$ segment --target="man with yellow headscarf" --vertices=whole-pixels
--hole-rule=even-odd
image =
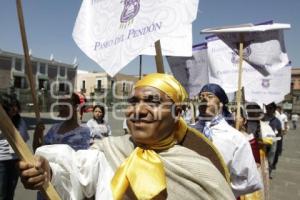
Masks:
[[[55,145],[40,147],[36,152],[36,165],[33,166],[23,161],[18,162],[21,173],[21,178],[25,187],[29,189],[37,189],[50,180],[60,194],[62,199],[81,199],[93,197],[98,200],[121,199],[169,199],[173,200],[182,199],[201,199],[205,200],[212,199],[235,199],[228,183],[217,169],[208,159],[181,145],[183,139],[186,135],[188,127],[180,116],[181,110],[180,104],[184,101],[187,96],[185,90],[173,76],[155,73],[146,76],[135,84],[133,96],[128,100],[129,105],[125,113],[130,134],[117,137],[108,137],[96,143],[88,150],[75,151],[66,145]]]

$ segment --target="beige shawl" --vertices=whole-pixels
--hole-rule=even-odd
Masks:
[[[221,174],[207,158],[201,156],[195,152],[179,145],[174,146],[166,151],[158,152],[163,162],[167,178],[167,188],[166,193],[159,195],[157,199],[161,199],[180,200],[184,199],[199,200],[213,200],[211,199],[220,200],[233,200],[235,198],[228,184]],[[128,157],[135,147],[129,135],[116,137],[109,137],[95,143],[91,148],[93,149],[97,149],[103,152],[114,171],[119,167],[124,160]],[[131,191],[128,190],[126,199],[134,199]]]

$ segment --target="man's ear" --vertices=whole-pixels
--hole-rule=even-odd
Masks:
[[[220,104],[219,104],[221,109],[222,109],[224,105],[221,101]]]

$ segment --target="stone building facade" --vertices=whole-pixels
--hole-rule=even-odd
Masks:
[[[39,104],[41,110],[48,110],[51,103],[57,100],[57,95],[62,95],[67,94],[75,90],[76,70],[76,66],[69,64],[60,62],[53,60],[49,60],[35,57],[31,56],[31,62],[33,74],[33,78],[35,83],[35,88]],[[32,100],[30,88],[28,79],[26,73],[25,61],[23,55],[5,51],[1,51],[0,56],[0,93],[5,93],[14,94],[19,98],[22,105],[23,110],[30,110],[32,106]]]

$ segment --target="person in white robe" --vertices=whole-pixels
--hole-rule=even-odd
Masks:
[[[198,120],[194,127],[201,132],[208,138],[209,138],[221,153],[229,169],[231,180],[231,187],[235,196],[238,197],[242,195],[256,191],[263,188],[263,184],[256,166],[249,142],[245,138],[242,133],[237,130],[230,125],[232,118],[226,106],[228,99],[224,90],[218,84],[206,84],[201,90],[199,94],[200,103],[199,108],[199,115]]]
[[[147,75],[136,83],[133,96],[128,100],[129,106],[125,114],[130,134],[117,137],[108,137],[98,141],[88,150],[80,150],[76,152],[64,145],[58,145],[44,146],[36,150],[36,164],[33,165],[24,161],[19,162],[22,182],[27,189],[38,189],[50,179],[62,199],[81,199],[94,197],[98,200],[103,199],[107,200],[114,199],[169,199],[174,200],[181,199],[199,199],[208,200],[212,199],[225,200],[233,200],[234,196],[229,185],[221,174],[208,159],[189,149],[179,144],[185,137],[188,127],[180,116],[182,103],[187,96],[185,90],[173,76],[169,75],[156,73]]]

